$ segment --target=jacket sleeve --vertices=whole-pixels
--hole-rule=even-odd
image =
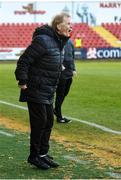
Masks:
[[[16,80],[18,80],[20,85],[26,84],[26,82],[28,78],[28,72],[29,68],[35,61],[39,56],[39,58],[44,55],[45,51],[44,47],[42,46],[41,41],[39,38],[34,38],[30,46],[28,46],[26,50],[24,52],[20,57],[17,63],[17,66],[15,72]]]

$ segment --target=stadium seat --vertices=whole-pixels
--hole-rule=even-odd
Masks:
[[[107,30],[110,32],[120,40],[121,40],[121,24],[119,23],[102,23],[102,26]]]
[[[6,23],[1,23],[0,26],[0,47],[6,47],[8,44],[8,47],[25,47],[29,45],[27,44],[30,44],[32,37],[33,32],[35,29],[35,28],[43,25],[43,23]],[[76,39],[79,34],[82,42],[82,47],[110,47],[110,44],[109,44],[101,37],[88,25],[84,23],[74,23],[73,26],[73,31],[72,36],[71,38],[74,43],[75,39],[75,37]],[[121,32],[120,34],[121,25],[117,24],[116,25],[107,23],[108,24],[104,24],[103,22],[102,26],[104,26],[114,33],[121,39]]]

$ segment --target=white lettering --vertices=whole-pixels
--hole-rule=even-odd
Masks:
[[[103,53],[103,54],[105,58],[109,58],[110,56],[110,51],[109,50],[105,50]]]
[[[117,50],[111,50],[111,57],[115,57],[113,58],[118,57],[119,58],[120,57],[120,53],[121,51]]]
[[[103,50],[99,50],[98,52],[97,50],[97,55],[99,58],[103,58]]]
[[[121,49],[108,49],[110,50],[107,49],[105,50],[97,50],[97,58],[120,58],[121,56]]]

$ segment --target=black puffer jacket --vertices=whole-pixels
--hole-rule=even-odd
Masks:
[[[20,101],[27,101],[39,103],[49,104],[53,103],[53,99],[56,88],[61,71],[61,66],[63,62],[63,49],[64,45],[67,40],[67,38],[58,36],[53,30],[52,28],[47,25],[45,25],[35,31],[31,45],[27,48],[23,54],[19,59],[17,63],[17,67],[15,71],[16,78],[19,82],[20,86],[21,85],[27,84],[27,89],[25,90],[21,90]]]

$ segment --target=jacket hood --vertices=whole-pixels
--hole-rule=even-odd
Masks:
[[[47,25],[40,26],[42,27],[37,27],[34,32],[33,34],[33,38],[38,35],[40,35],[44,34],[48,35],[52,37],[55,37],[59,40],[60,39],[64,41],[68,41],[69,37],[66,37],[62,35],[60,35],[52,29],[52,27],[46,24]]]
[[[55,32],[51,26],[47,25],[42,25],[44,26],[38,27],[36,28],[33,34],[33,38],[32,36],[33,40],[36,36],[40,35],[44,34],[42,35],[47,35],[54,38],[54,39],[60,43],[60,46],[62,50],[64,46],[65,45],[69,38],[70,37],[66,37],[62,35],[60,35],[56,32]]]
[[[49,26],[48,25],[44,25],[40,27],[38,27],[36,28],[33,34],[33,38],[36,36],[44,34],[54,37],[54,33],[53,29]]]

